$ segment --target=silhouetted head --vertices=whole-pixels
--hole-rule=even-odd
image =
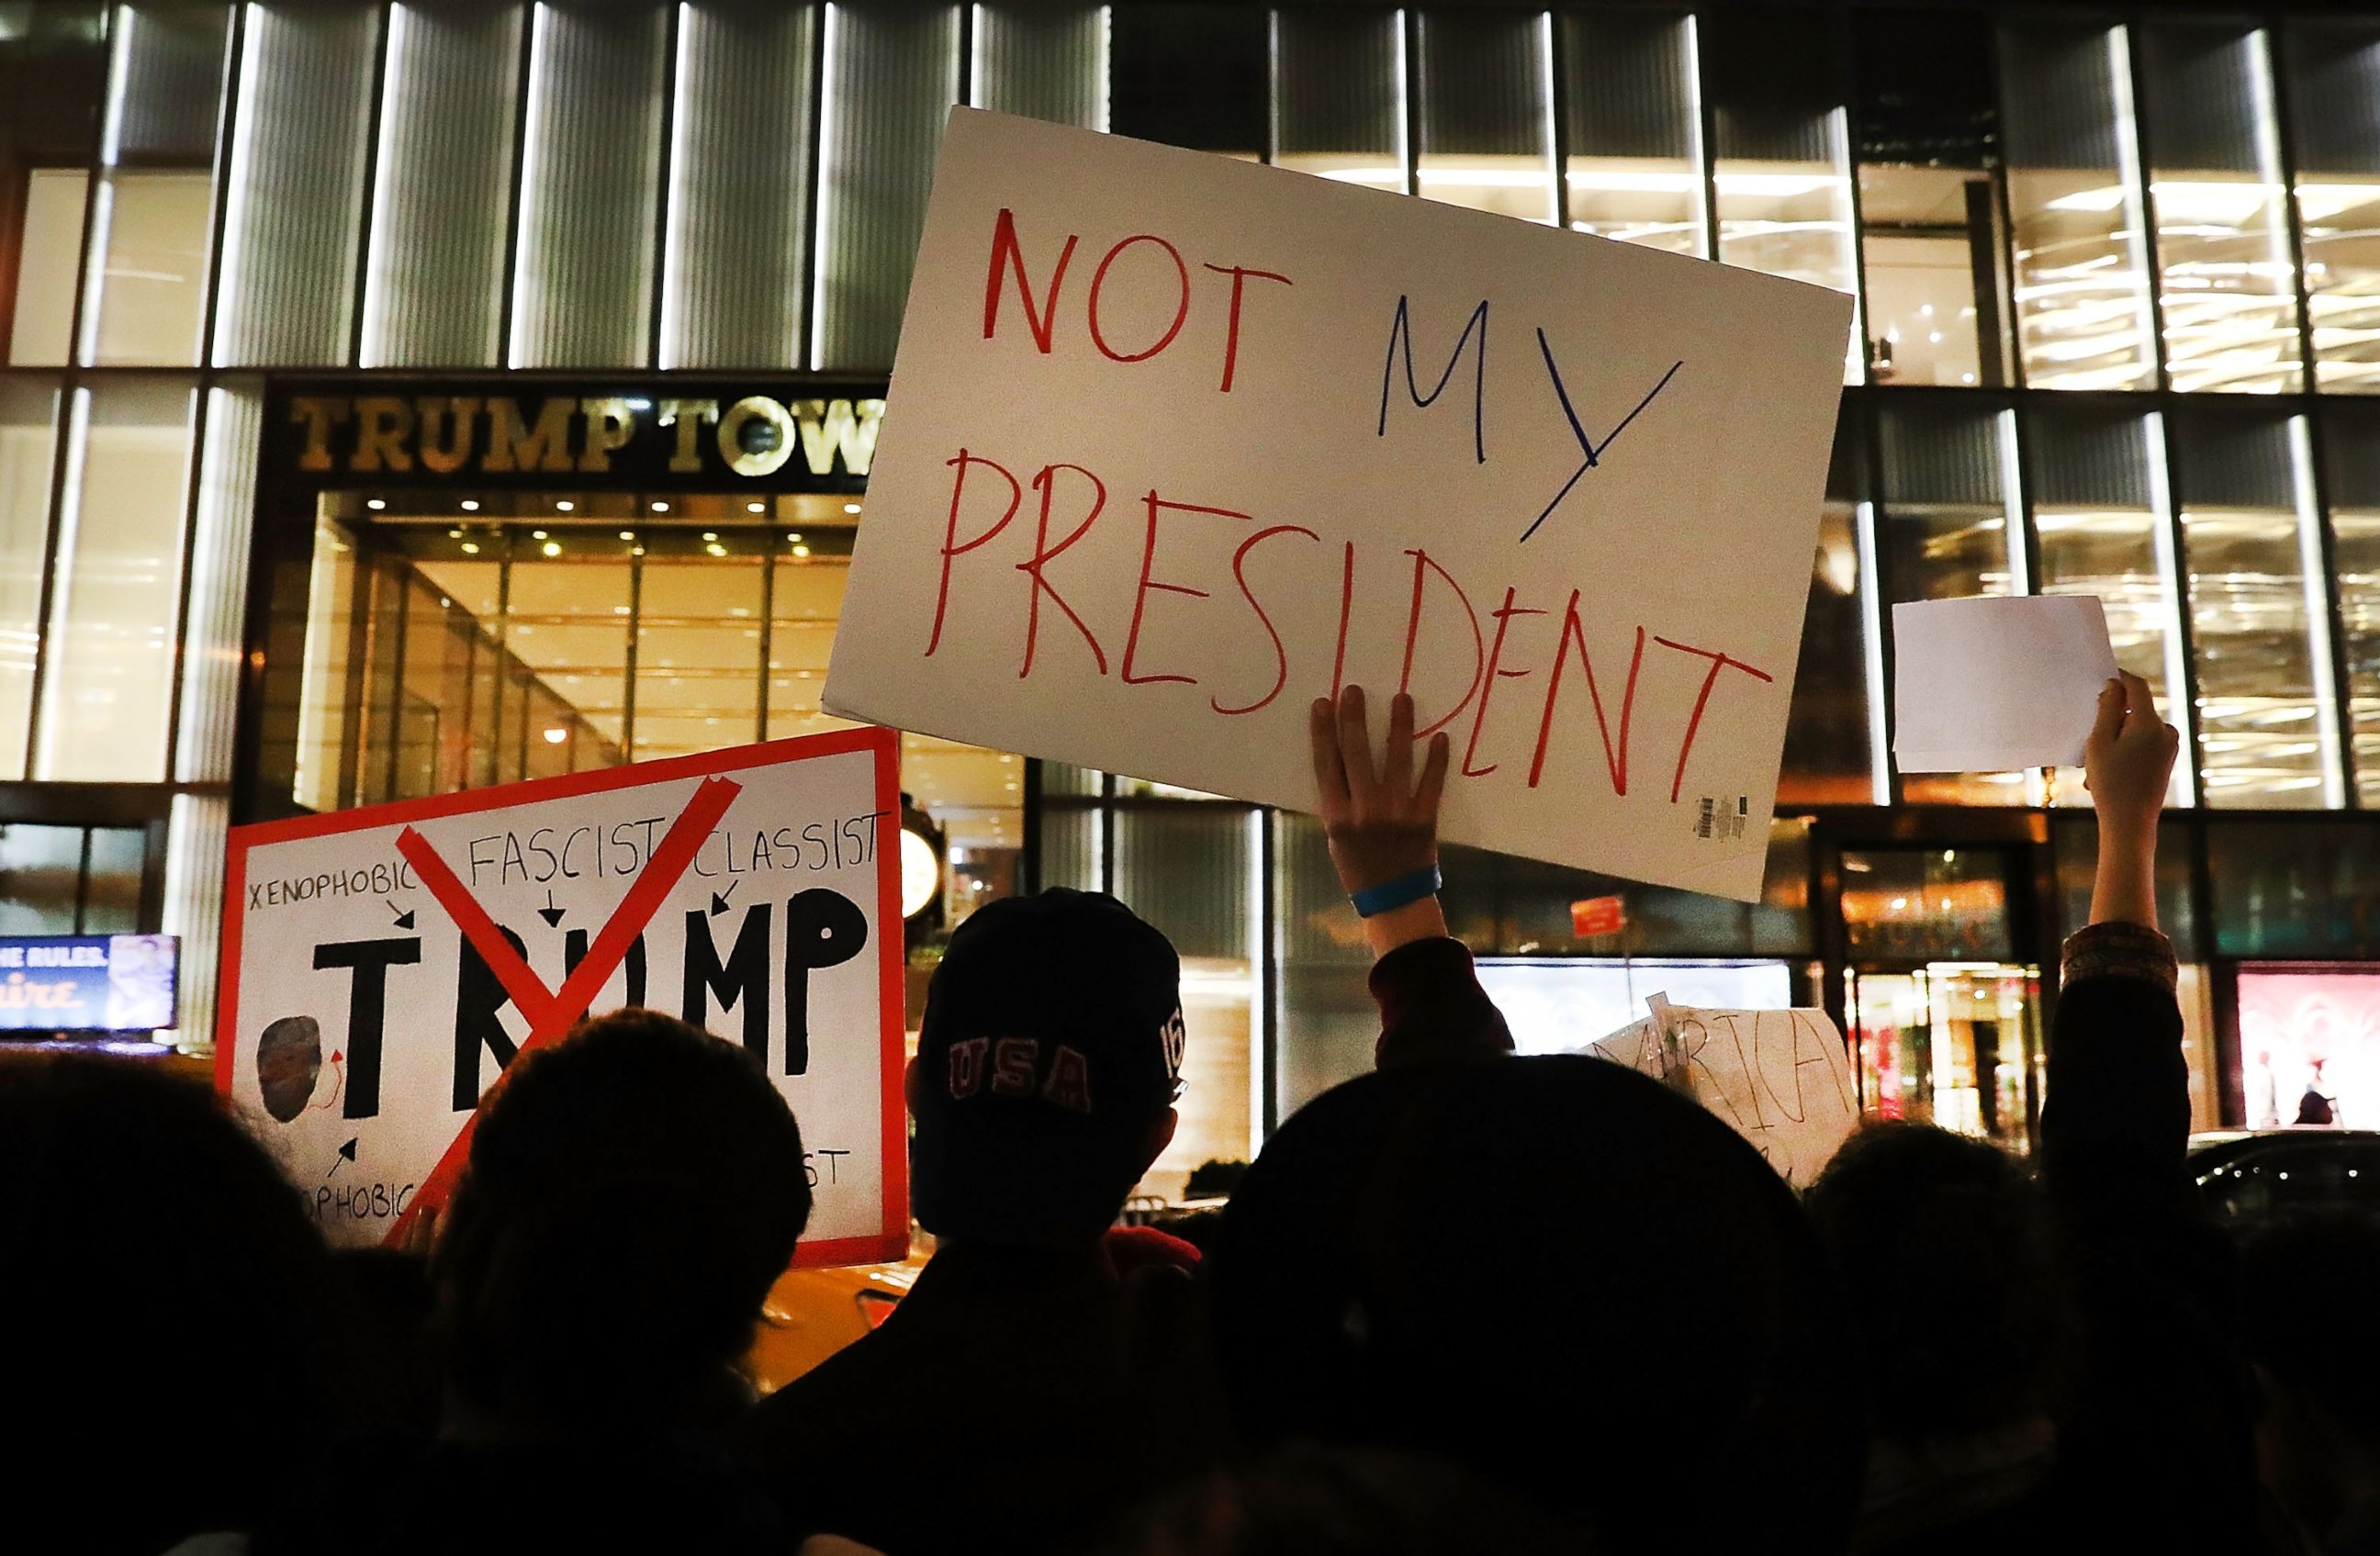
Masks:
[[[626,1008],[587,1021],[559,1043],[519,1059],[477,1124],[466,1175],[446,1214],[434,1260],[452,1383],[472,1405],[537,1428],[570,1428],[671,1418],[709,1388],[747,1346],[762,1299],[788,1262],[812,1206],[800,1133],[789,1107],[748,1052],[657,1011]]]
[[[915,1122],[912,1189],[915,1214],[928,1230],[947,1240],[1045,1246],[1090,1241],[1114,1221],[1133,1187],[1171,1139],[1184,1044],[1178,957],[1165,936],[1111,897],[1056,887],[1032,896],[996,900],[977,911],[956,930],[930,983],[907,1092]]]
[[[2055,1405],[2058,1374],[2070,1339],[2068,1309],[2056,1263],[2046,1201],[2023,1164],[1987,1142],[1918,1122],[1868,1124],[1850,1138],[1804,1197],[1854,1313],[1894,1324],[1890,1363],[1868,1369],[1871,1417],[1878,1434],[1910,1441],[1993,1429],[2042,1415]],[[1900,1316],[1919,1314],[1924,1322],[1901,1322]]]
[[[1439,1453],[1591,1529],[1598,1551],[1833,1551],[1847,1530],[1864,1457],[1846,1329],[1815,1235],[1787,1185],[1738,1134],[1673,1091],[1600,1058],[1549,1056],[1378,1073],[1343,1084],[1306,1105],[1270,1140],[1230,1202],[1211,1260],[1217,1344],[1242,1430],[1259,1445],[1303,1438]]]
[[[153,1552],[198,1531],[252,1528],[310,1485],[330,1426],[334,1329],[328,1251],[273,1160],[203,1086],[140,1062],[74,1055],[0,1057],[0,1332],[9,1336],[6,1378],[11,1529],[55,1529],[75,1550]],[[94,1468],[139,1455],[133,1482],[92,1490]]]

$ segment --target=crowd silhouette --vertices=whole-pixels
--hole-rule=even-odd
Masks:
[[[481,1109],[460,1188],[413,1248],[332,1253],[244,1123],[212,1095],[128,1061],[29,1055],[0,1062],[0,1320],[9,1336],[0,1549],[189,1556],[469,1551],[1087,1552],[1120,1556],[1518,1552],[2211,1551],[2336,1556],[2380,1552],[2380,1224],[2340,1211],[2267,1226],[2236,1248],[2206,1220],[2184,1162],[2190,1117],[2174,958],[2155,916],[2155,825],[2178,743],[2138,677],[2102,693],[2085,764],[2100,838],[2090,923],[2067,943],[2037,1152],[2030,1161],[1924,1123],[1868,1124],[1798,1196],[1743,1139],[1671,1088],[1592,1056],[1522,1057],[1439,907],[1436,823],[1450,753],[1396,697],[1378,749],[1361,690],[1314,705],[1311,750],[1330,853],[1375,955],[1376,1066],[1289,1117],[1196,1242],[1116,1222],[1172,1133],[1185,1043],[1174,947],[1113,898],[1057,889],[990,904],[959,925],[931,982],[908,1084],[916,1217],[937,1249],[881,1326],[763,1400],[735,1365],[811,1212],[799,1124],[745,1049],[646,1009],[608,1013],[516,1063]]]

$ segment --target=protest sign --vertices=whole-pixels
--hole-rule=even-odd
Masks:
[[[464,1162],[476,1106],[512,1057],[561,1037],[586,1012],[644,1004],[743,1043],[794,1106],[807,1149],[816,1203],[796,1262],[817,1264],[899,1258],[906,1246],[905,1157],[901,1095],[903,991],[893,736],[868,729],[240,828],[231,833],[216,1076],[218,1088],[253,1116],[331,1239],[351,1245],[388,1240],[450,1189]]]
[[[1992,771],[2081,764],[2101,689],[2118,672],[2101,600],[2090,596],[1985,597],[1902,603],[1893,606],[1895,664],[1895,760],[1903,772]]]
[[[1308,702],[1346,683],[1415,695],[1424,731],[1446,731],[1455,757],[1440,829],[1445,838],[1749,900],[1758,896],[1851,307],[1839,293],[1615,242],[1213,156],[954,109],[934,187],[824,701],[846,715],[1264,802],[1310,809],[1316,801],[1302,728]]]
[[[1653,1013],[1587,1046],[1585,1052],[1625,1065],[1682,1090],[1745,1137],[1797,1188],[1812,1183],[1854,1127],[1858,1117],[1844,1037],[1823,1009],[1742,1010],[1677,1007],[1657,995],[1647,1000]]]
[[[172,1029],[176,1023],[176,1001],[179,959],[179,938],[171,935],[98,935],[0,938],[0,1030],[128,1032]]]

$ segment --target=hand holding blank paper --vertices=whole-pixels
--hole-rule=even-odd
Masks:
[[[1895,761],[1904,772],[1985,771],[2081,765],[2101,689],[2118,672],[2100,600],[2094,597],[1980,597],[1895,605]]]

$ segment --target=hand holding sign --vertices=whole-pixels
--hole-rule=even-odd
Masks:
[[[1436,900],[1437,826],[1451,744],[1442,732],[1431,737],[1419,778],[1414,774],[1415,718],[1413,698],[1402,693],[1392,698],[1383,771],[1373,764],[1363,688],[1350,685],[1336,701],[1318,698],[1309,710],[1309,737],[1326,838],[1342,885],[1357,902],[1376,957],[1411,940],[1446,934],[1445,919]],[[1366,906],[1367,893],[1404,899]]]

